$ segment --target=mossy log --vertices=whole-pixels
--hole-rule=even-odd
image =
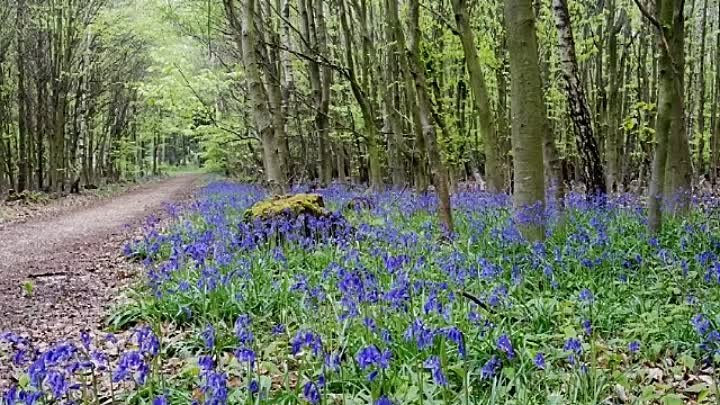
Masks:
[[[244,218],[246,221],[250,221],[259,219],[264,221],[283,216],[297,217],[303,215],[320,218],[328,216],[331,213],[325,207],[322,196],[315,194],[297,194],[278,196],[257,203],[245,211]]]

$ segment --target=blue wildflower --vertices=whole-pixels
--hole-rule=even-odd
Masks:
[[[360,368],[364,370],[369,367],[376,364],[379,360],[381,355],[379,349],[375,345],[371,345],[363,348],[359,351],[356,359]]]
[[[322,352],[322,341],[319,335],[315,334],[310,331],[299,331],[291,341],[291,345],[292,353],[296,355],[304,348],[310,348],[315,356]]]
[[[593,294],[589,289],[585,288],[580,291],[579,296],[579,300],[584,303],[588,304],[592,304],[594,300],[594,298]]]
[[[200,356],[198,360],[198,364],[202,370],[206,371],[214,369],[215,365],[215,363],[212,357],[213,356],[206,355],[204,356]]]
[[[702,314],[698,314],[693,317],[691,322],[694,328],[699,335],[703,336],[707,334],[711,326],[710,321]]]
[[[253,379],[250,383],[248,387],[248,391],[252,394],[254,394],[258,393],[260,388],[257,380]]]
[[[539,369],[545,370],[546,366],[546,362],[544,354],[542,352],[538,352],[535,356],[533,360],[534,365]]]
[[[481,370],[481,379],[489,379],[494,377],[500,369],[502,367],[502,363],[500,361],[497,356],[492,356],[483,366]]]
[[[85,348],[85,349],[89,351],[90,350],[91,342],[91,338],[89,333],[87,330],[83,330],[80,334],[80,339],[82,344]]]
[[[570,354],[567,359],[570,364],[576,364],[576,356],[580,355],[583,351],[582,344],[579,339],[575,338],[570,338],[566,340],[564,346],[564,350]]]
[[[162,395],[155,397],[152,403],[152,405],[168,405],[168,401],[166,396],[165,395]]]
[[[253,367],[256,359],[256,354],[252,349],[246,348],[240,348],[235,351],[236,358],[240,362],[245,362],[249,363],[251,368]]]
[[[328,369],[333,371],[337,371],[340,369],[341,363],[341,358],[339,354],[334,352],[325,355],[325,365]]]
[[[319,390],[317,386],[314,382],[310,381],[303,386],[303,395],[307,402],[314,405],[320,403],[320,394]]]
[[[424,368],[431,370],[431,375],[435,384],[438,385],[444,386],[448,384],[447,378],[443,372],[441,366],[440,360],[438,356],[432,356],[425,360],[424,364]]]
[[[68,389],[68,385],[66,379],[64,375],[58,371],[53,370],[48,373],[46,381],[50,388],[51,393],[55,399],[60,399],[67,393]]]
[[[628,348],[631,353],[637,353],[640,349],[640,342],[638,341],[633,341],[629,343]]]
[[[210,350],[213,350],[215,346],[215,330],[213,326],[212,325],[208,325],[201,335],[204,343],[205,347]]]
[[[285,326],[282,324],[277,324],[273,326],[271,333],[275,336],[277,336],[283,334],[285,331]]]
[[[503,334],[498,338],[497,342],[497,346],[498,350],[504,352],[509,359],[513,359],[515,357],[515,353],[511,341],[507,335]]]
[[[388,398],[385,396],[381,396],[375,401],[375,405],[393,405],[392,401]]]
[[[242,315],[237,318],[235,325],[235,334],[238,339],[240,344],[246,346],[250,344],[254,341],[254,336],[249,328],[251,324],[251,318],[247,315]]]
[[[158,353],[160,346],[159,338],[155,334],[149,326],[144,326],[137,329],[135,333],[136,339],[142,353],[150,356],[155,357]]]

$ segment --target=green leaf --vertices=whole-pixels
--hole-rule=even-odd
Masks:
[[[662,403],[665,405],[683,405],[685,402],[685,397],[681,395],[677,394],[668,394],[662,398]]]

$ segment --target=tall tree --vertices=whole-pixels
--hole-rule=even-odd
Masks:
[[[256,130],[262,140],[264,168],[267,181],[275,192],[282,192],[285,186],[281,178],[281,173],[277,151],[276,133],[273,124],[273,118],[270,111],[268,94],[262,80],[258,57],[258,42],[256,28],[256,9],[255,0],[242,0],[242,22],[238,21],[233,0],[224,0],[227,16],[233,27],[241,27],[241,39],[240,48],[242,52],[244,66],[247,79],[248,92],[251,100],[251,110]]]
[[[512,139],[514,178],[513,203],[517,219],[526,238],[532,240],[541,240],[544,236],[544,228],[541,222],[544,206],[544,186],[542,145],[544,133],[548,127],[541,80],[537,40],[535,28],[535,18],[531,0],[505,0],[505,18],[510,66],[511,87]]]
[[[583,180],[592,194],[602,194],[606,192],[604,172],[597,143],[593,131],[590,112],[583,86],[580,79],[573,32],[566,0],[553,0],[552,6],[555,23],[558,33],[561,67],[568,99],[569,114],[573,124],[577,149],[581,159]]]
[[[465,61],[470,77],[470,82],[473,93],[479,121],[480,131],[484,137],[485,159],[485,173],[489,191],[498,192],[503,189],[503,182],[502,173],[499,161],[499,149],[496,124],[491,108],[486,82],[477,51],[474,34],[470,24],[466,0],[452,0],[457,30],[464,51]]]
[[[427,152],[434,183],[437,192],[439,203],[438,207],[440,220],[448,232],[453,232],[453,223],[449,189],[449,178],[447,169],[442,159],[437,139],[435,126],[432,116],[432,109],[430,97],[426,82],[424,69],[420,54],[420,42],[421,34],[419,22],[419,0],[410,0],[409,7],[408,47],[407,51],[408,65],[415,84],[417,103]]]
[[[660,232],[662,225],[662,208],[669,208],[672,212],[681,209],[688,203],[690,187],[690,161],[689,146],[685,129],[684,96],[684,2],[680,0],[658,0],[656,5],[657,11],[657,19],[640,0],[635,1],[644,15],[656,28],[660,55],[658,64],[659,68],[658,106],[655,132],[656,140],[655,154],[653,159],[651,180],[649,189],[648,214],[648,228],[651,233]]]

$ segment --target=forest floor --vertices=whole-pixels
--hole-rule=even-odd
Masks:
[[[149,214],[163,215],[163,202],[179,202],[190,196],[204,178],[198,174],[184,174],[145,184],[120,195],[94,202],[88,206],[69,207],[64,211],[54,211],[51,216],[44,216],[0,227],[0,314],[0,331],[9,330],[26,335],[39,342],[48,342],[76,335],[80,329],[97,330],[108,305],[122,287],[131,283],[134,271],[122,256],[122,245],[137,231]]]

